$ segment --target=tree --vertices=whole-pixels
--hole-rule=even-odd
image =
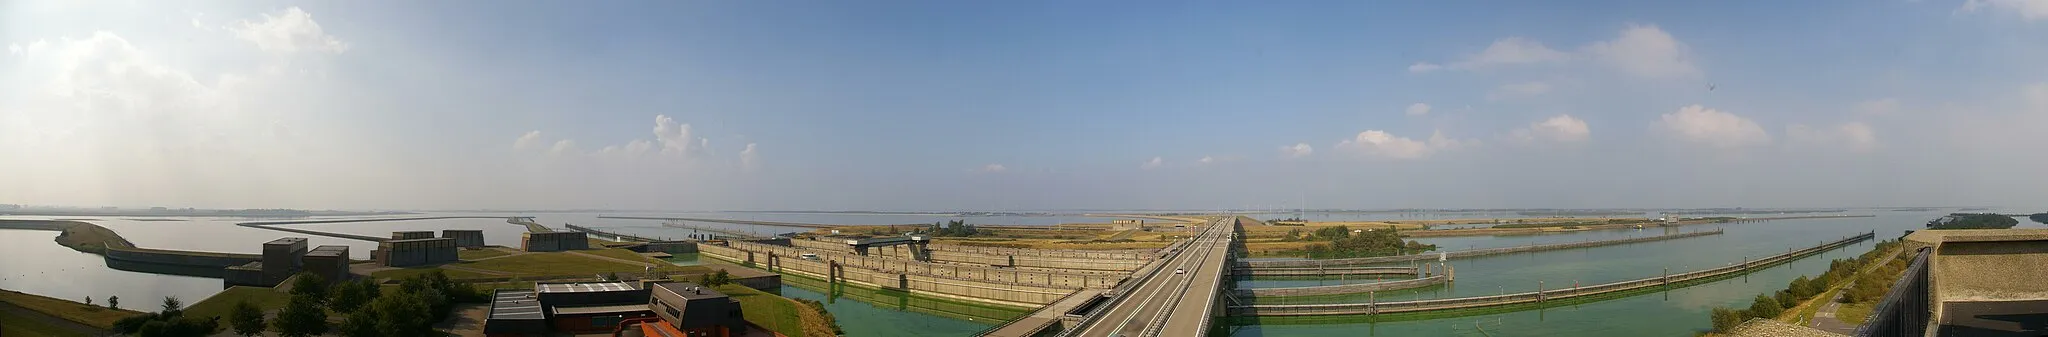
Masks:
[[[265,320],[263,311],[259,308],[246,300],[237,303],[230,313],[228,318],[231,327],[236,334],[244,336],[252,336],[262,333],[265,328]]]
[[[315,274],[309,273],[300,273],[294,279],[290,293],[293,297],[305,297],[315,303],[324,303],[328,297],[328,285],[326,280]]]
[[[433,334],[432,324],[439,319],[429,319],[437,314],[446,315],[445,311],[434,311],[435,290],[422,293],[403,294],[381,297],[370,306],[376,312],[378,336],[428,336]]]
[[[706,286],[714,286],[728,284],[732,282],[731,275],[724,269],[719,269],[709,276],[712,284],[706,284]]]
[[[93,301],[91,297],[87,296],[85,299],[84,303],[88,305],[89,306],[93,305]]]
[[[352,311],[339,325],[336,332],[344,336],[355,337],[369,337],[384,336],[377,330],[378,320],[378,311],[374,310],[374,307],[366,307],[361,310]]]
[[[1714,307],[1711,312],[1712,328],[1714,332],[1724,333],[1729,332],[1735,327],[1741,324],[1745,319],[1746,314],[1739,310],[1719,307]]]
[[[162,309],[161,313],[165,316],[171,316],[173,317],[181,315],[182,302],[174,296],[166,296],[162,303]]]
[[[336,312],[351,312],[370,302],[379,295],[380,290],[378,285],[367,279],[356,281],[342,282],[333,287],[328,304],[328,308]]]
[[[116,296],[110,296],[107,301],[108,301],[108,308],[113,309],[119,309],[119,298],[116,294]]]
[[[1763,295],[1759,294],[1746,312],[1748,317],[1757,318],[1764,318],[1768,319],[1777,317],[1781,314],[1784,308],[1778,304],[1776,300],[1770,296]]]
[[[620,278],[617,272],[611,272],[606,274],[604,278],[607,281],[618,281]]]
[[[286,306],[278,312],[277,317],[271,321],[273,330],[283,337],[306,337],[325,333],[328,329],[326,320],[327,316],[325,310],[316,302],[310,298],[299,296],[293,296]]]

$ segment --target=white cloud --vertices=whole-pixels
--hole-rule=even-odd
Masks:
[[[756,143],[748,143],[740,153],[741,162],[742,168],[749,169],[753,169],[758,168],[759,161]]]
[[[2014,12],[2027,20],[2034,20],[2048,18],[2048,1],[2040,0],[1968,0],[1956,11],[1966,13],[1972,13],[1982,10],[1989,9]]]
[[[1398,159],[1412,159],[1425,157],[1437,151],[1461,147],[1470,142],[1447,138],[1440,132],[1433,133],[1428,140],[1417,140],[1397,136],[1381,130],[1369,130],[1360,133],[1350,139],[1340,141],[1337,145],[1337,149],[1356,151],[1365,155],[1375,157]]]
[[[14,44],[10,43],[8,48],[11,55],[18,55],[23,53],[23,48],[18,44]]]
[[[1590,129],[1584,121],[1566,114],[1562,114],[1539,122],[1533,123],[1526,127],[1514,129],[1510,133],[1511,138],[1524,142],[1534,142],[1541,141],[1565,143],[1575,143],[1587,141],[1590,137]]]
[[[1632,25],[1622,31],[1616,39],[1594,43],[1586,48],[1586,52],[1595,58],[1626,73],[1642,77],[1657,78],[1686,77],[1696,76],[1701,73],[1693,64],[1690,59],[1688,47],[1668,33],[1653,25]]]
[[[1408,106],[1405,110],[1406,115],[1411,116],[1420,116],[1429,114],[1432,109],[1430,105],[1423,103],[1415,103]]]
[[[1657,129],[1685,141],[1710,147],[1726,149],[1765,144],[1771,142],[1771,138],[1767,132],[1755,122],[1737,115],[1707,108],[1699,105],[1690,105],[1682,108],[1675,112],[1662,115],[1661,120],[1656,123]]]
[[[548,152],[551,155],[561,155],[574,154],[576,146],[574,140],[564,139],[558,141],[552,146]]]
[[[1140,166],[1141,169],[1149,170],[1158,168],[1163,166],[1163,157],[1154,157]]]
[[[1507,37],[1495,41],[1485,49],[1478,53],[1467,55],[1464,59],[1448,64],[1450,69],[1470,70],[1505,65],[1530,64],[1564,61],[1569,58],[1569,54],[1552,49],[1536,41],[1519,37]]]
[[[348,44],[330,35],[326,34],[319,24],[313,20],[312,15],[296,7],[289,7],[277,15],[263,14],[261,22],[241,21],[226,27],[238,37],[255,44],[262,50],[286,53],[309,51],[337,53],[345,52],[349,48]]]
[[[1311,155],[1314,151],[1313,147],[1305,143],[1298,143],[1291,146],[1281,146],[1279,149],[1283,156],[1289,158],[1302,158]]]
[[[682,124],[665,115],[656,115],[653,132],[660,145],[660,153],[672,155],[690,155],[699,153],[708,147],[708,139],[694,136],[692,130],[692,126],[688,124]]]
[[[1832,127],[1819,129],[1797,124],[1787,126],[1786,135],[1787,143],[1794,146],[1802,146],[1836,148],[1855,153],[1866,153],[1874,151],[1879,145],[1874,132],[1869,125],[1861,122],[1851,122]]]
[[[1218,160],[1211,156],[1204,156],[1198,160],[1198,163],[1205,164],[1209,164],[1214,163]]]
[[[535,130],[526,133],[519,137],[514,143],[513,148],[517,150],[529,150],[540,144],[542,135],[540,131]]]
[[[1429,72],[1441,69],[1442,66],[1433,63],[1423,62],[1419,62],[1413,64],[1407,68],[1409,72],[1420,73]]]
[[[1536,96],[1549,92],[1551,87],[1548,83],[1537,81],[1515,83],[1502,85],[1489,92],[1486,97],[1489,100],[1499,100],[1504,99]]]
[[[976,171],[980,172],[989,173],[998,173],[1007,171],[1007,167],[1003,165],[999,164],[995,164],[991,163],[993,164],[988,164],[976,170]]]

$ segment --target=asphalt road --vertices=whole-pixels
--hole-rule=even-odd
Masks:
[[[1173,255],[1163,266],[1155,271],[1156,275],[1123,295],[1128,297],[1109,309],[1102,317],[1083,329],[1079,336],[1137,336],[1149,326],[1165,324],[1160,336],[1192,336],[1207,328],[1201,322],[1208,314],[1209,304],[1214,302],[1218,277],[1223,269],[1232,226],[1226,225],[1232,218],[1209,223],[1186,249]],[[1175,273],[1175,269],[1185,270],[1185,273]]]

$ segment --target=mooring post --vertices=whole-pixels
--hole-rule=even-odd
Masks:
[[[1669,277],[1669,268],[1664,266],[1663,276],[1661,277],[1663,285],[1668,289]]]

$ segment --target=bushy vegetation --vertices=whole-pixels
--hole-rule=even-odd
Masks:
[[[929,234],[941,237],[965,237],[986,234],[978,230],[975,225],[968,224],[963,220],[951,220],[943,223],[934,222],[928,231]]]
[[[707,287],[716,287],[722,285],[733,283],[732,276],[724,269],[719,269],[714,272],[701,275],[698,281],[699,284]]]
[[[810,315],[815,315],[821,318],[820,321],[828,323],[828,331],[815,331],[807,325],[806,330],[806,335],[827,336],[840,336],[845,335],[842,327],[836,323],[836,318],[830,312],[825,309],[823,303],[818,301],[798,298],[791,299],[803,306],[802,310],[808,311]]]
[[[163,302],[161,311],[122,319],[114,323],[114,330],[121,333],[147,337],[164,336],[209,336],[219,329],[219,322],[217,317],[212,318],[190,317],[183,315],[183,306],[181,301],[175,297],[166,297]]]
[[[2006,229],[2018,225],[2018,220],[2008,216],[1989,213],[1956,213],[1929,221],[1926,226],[1932,229]]]
[[[1759,294],[1747,309],[1714,308],[1710,314],[1713,331],[1724,333],[1750,318],[1774,318],[1805,301],[1827,292],[1830,287],[1838,281],[1846,280],[1851,277],[1857,277],[1856,283],[1844,296],[1844,301],[1874,301],[1881,298],[1889,285],[1887,275],[1895,275],[1905,267],[1900,263],[1898,269],[1891,269],[1891,262],[1902,261],[1896,258],[1886,261],[1887,265],[1871,273],[1856,275],[1857,270],[1900,245],[1898,240],[1879,242],[1872,250],[1852,259],[1839,259],[1831,261],[1827,271],[1815,278],[1801,276],[1789,282],[1786,288],[1769,295]],[[1860,291],[1872,297],[1865,298],[1857,296]],[[1898,256],[1910,258],[1907,253]]]
[[[2037,213],[2029,215],[2029,219],[2035,222],[2039,223],[2048,224],[2048,213]]]
[[[1329,243],[1310,244],[1304,249],[1308,258],[1321,259],[1370,257],[1412,254],[1435,250],[1436,246],[1413,241],[1402,242],[1396,229],[1365,230],[1354,234],[1350,229],[1344,226],[1318,228],[1310,237],[1319,240],[1329,240]]]

